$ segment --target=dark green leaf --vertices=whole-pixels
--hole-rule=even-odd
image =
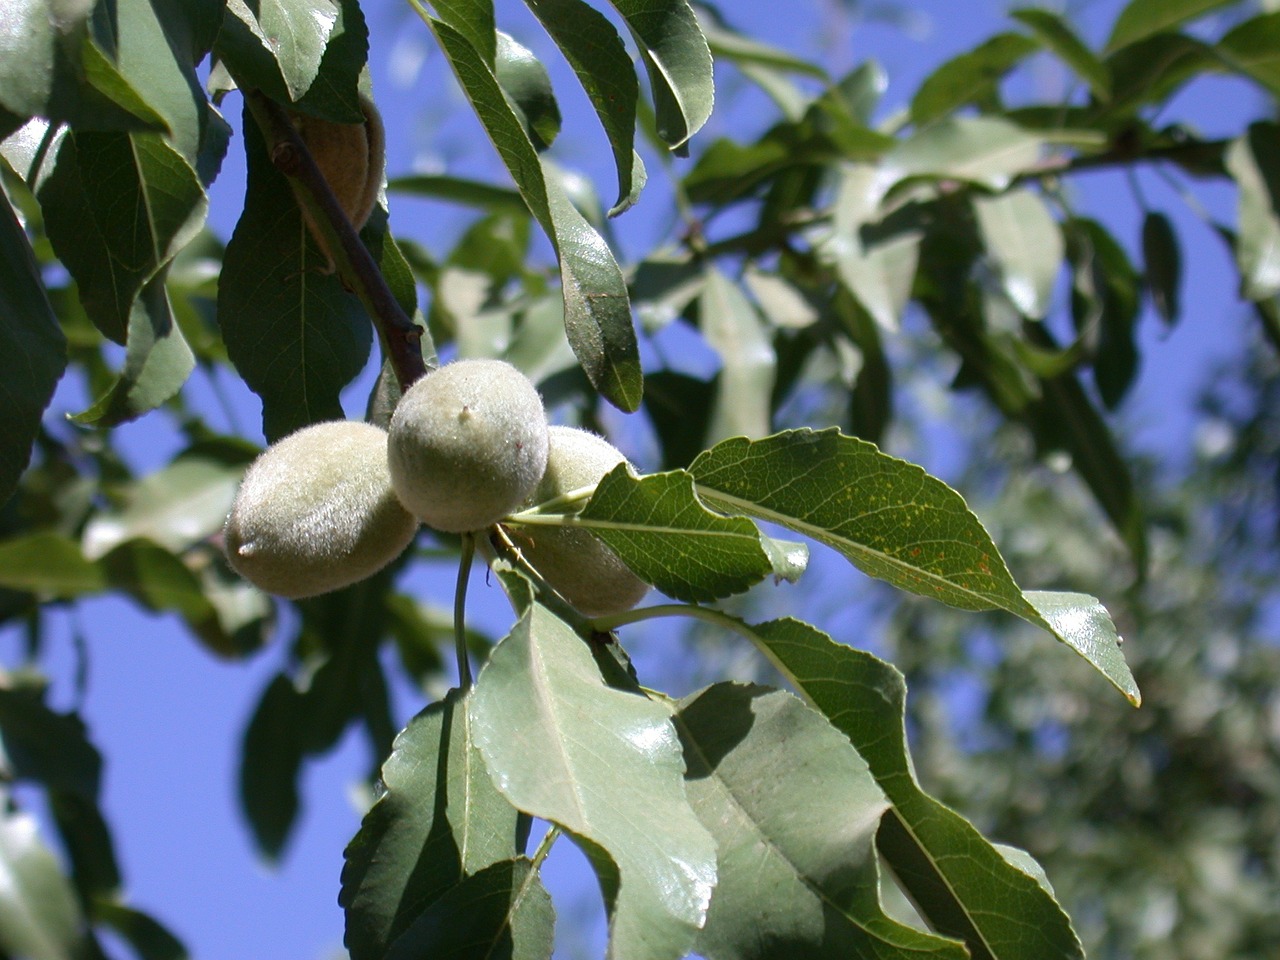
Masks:
[[[1075,219],[1066,225],[1070,246],[1070,258],[1075,268],[1072,304],[1077,329],[1092,336],[1096,345],[1093,369],[1100,396],[1107,407],[1114,408],[1124,396],[1136,376],[1138,361],[1135,325],[1138,317],[1141,279],[1123,248],[1100,223],[1086,219]]]
[[[711,54],[688,0],[609,0],[630,29],[647,68],[656,115],[657,131],[660,138],[672,148],[679,149],[704,124],[711,114],[714,97]]]
[[[53,793],[49,796],[51,813],[71,863],[71,873],[74,884],[84,903],[90,903],[99,898],[113,898],[121,893],[122,879],[110,831],[102,812],[95,800],[76,793]]]
[[[90,799],[97,799],[100,786],[102,759],[98,751],[87,739],[85,725],[77,714],[56,712],[45,705],[43,691],[15,686],[12,690],[0,688],[0,739],[9,772],[15,779],[37,781],[51,791],[77,794]]]
[[[395,940],[421,920],[428,910],[468,877],[515,854],[517,812],[498,794],[474,745],[466,698],[454,691],[416,716],[397,737],[391,754],[381,769],[382,795],[364,817],[360,829],[346,849],[339,902],[346,912],[345,944],[354,960],[385,957]]]
[[[986,960],[1046,960],[1050,958],[1084,958],[1082,949],[1065,913],[1036,879],[1008,862],[968,821],[923,792],[916,781],[908,755],[904,724],[905,686],[898,670],[865,652],[840,645],[807,624],[792,620],[778,620],[745,629],[803,696],[854,744],[890,801],[891,809],[881,822],[878,847],[921,914],[938,932],[964,940],[972,956]]]
[[[943,64],[922,83],[911,102],[911,117],[914,123],[921,126],[950,115],[961,107],[975,103],[984,108],[998,107],[999,81],[1026,57],[1037,49],[1037,43],[1020,34],[1003,32],[987,40],[978,47]]]
[[[433,0],[432,5],[441,20],[460,35],[491,72],[496,62],[497,39],[493,0]]]
[[[1155,309],[1164,322],[1170,327],[1177,323],[1180,313],[1180,290],[1182,275],[1181,255],[1176,234],[1168,217],[1157,211],[1148,211],[1144,218],[1142,228],[1142,248],[1145,271],[1145,284]]]
[[[510,102],[517,108],[527,136],[539,152],[548,148],[554,141],[561,128],[561,116],[546,69],[532,52],[505,33],[499,32],[494,74]]]
[[[712,383],[669,370],[646,375],[644,408],[661,442],[662,454],[662,468],[666,470],[683,469],[705,448],[705,438],[714,396]]]
[[[301,101],[318,78],[327,47],[332,40],[342,36],[344,19],[338,6],[329,0],[227,0],[225,21],[216,46],[216,54],[240,84],[260,89],[277,101],[287,103]],[[358,114],[351,116],[332,116],[334,121],[357,120]]]
[[[684,793],[682,749],[666,708],[647,699],[638,689],[619,690],[605,684],[587,643],[546,608],[534,604],[493,652],[477,682],[470,709],[476,742],[500,791],[521,811],[553,821],[589,847],[604,850],[620,872],[621,884],[610,901],[610,956],[622,960],[675,960],[689,952],[704,921],[715,878],[715,844],[691,811]]]
[[[728,439],[702,454],[690,467],[699,496],[715,507],[776,523],[834,548],[865,573],[904,589],[967,610],[1003,609],[1048,630],[1083,656],[1136,704],[1139,695],[1127,668],[1103,651],[1119,642],[1104,610],[1096,621],[1095,599],[1073,594],[1077,619],[1070,622],[1088,630],[1089,641],[1060,632],[1067,618],[1047,619],[1015,583],[991,538],[957,492],[916,465],[882,454],[874,445],[828,430],[792,430],[758,441]]]
[[[575,208],[553,177],[548,175],[514,111],[505,98],[493,71],[465,35],[444,22],[432,19],[431,25],[463,88],[512,175],[529,208],[558,251],[565,308],[565,326],[567,337],[589,380],[611,403],[628,413],[638,408],[643,391],[637,344],[623,275],[606,243]]]
[[[753,523],[740,516],[726,517],[708,510],[698,499],[690,476],[682,471],[651,475],[638,479],[621,464],[602,479],[586,508],[578,515],[577,524],[589,529],[607,543],[640,577],[674,598],[692,602],[702,602],[742,592],[772,572],[772,567],[762,547],[759,532]]]
[[[142,289],[130,309],[125,362],[115,382],[90,408],[71,417],[78,423],[102,427],[116,426],[142,416],[174,397],[186,381],[195,366],[195,358],[175,320],[165,283],[166,267]]]
[[[49,238],[57,254],[77,281],[79,297],[88,315],[104,336],[125,344],[136,302],[173,256],[195,236],[203,223],[208,202],[193,167],[158,134],[71,133],[62,140],[53,172],[38,190]]]
[[[427,957],[437,960],[470,960],[483,957],[487,960],[550,960],[554,943],[554,911],[551,899],[542,885],[538,871],[526,858],[498,862],[464,879],[427,908],[407,931],[393,943],[386,955],[387,960],[416,960]]]
[[[77,543],[55,532],[38,532],[0,542],[0,586],[56,598],[69,598],[102,591],[108,586],[104,571],[84,558]]]
[[[1222,69],[1220,59],[1213,49],[1197,40],[1177,33],[1160,33],[1122,48],[1107,58],[1106,65],[1112,77],[1112,101],[1106,105],[1104,114],[1132,115],[1145,105],[1165,101],[1182,86],[1200,73]]]
[[[372,327],[357,298],[344,288],[338,275],[322,273],[326,258],[314,244],[285,178],[272,165],[257,126],[246,112],[244,137],[249,166],[245,208],[227,247],[218,288],[218,318],[229,355],[247,384],[262,398],[264,432],[270,442],[316,421],[343,418],[338,392],[365,366],[372,341]]]
[[[880,907],[878,869],[873,840],[888,803],[865,763],[842,734],[817,713],[787,693],[756,686],[718,684],[681,700],[675,722],[684,747],[687,791],[695,812],[717,841],[719,877],[697,951],[714,960],[769,960],[786,955],[842,960],[923,954],[940,958],[967,958],[963,948],[888,920]]]
[[[277,675],[267,686],[244,734],[239,779],[241,809],[246,815],[258,850],[271,861],[278,860],[290,835],[299,810],[299,801],[297,780],[303,756],[304,701],[288,676]]]
[[[1073,70],[1088,86],[1097,99],[1105,102],[1110,96],[1110,76],[1105,65],[1083,42],[1063,17],[1049,10],[1037,8],[1023,8],[1011,11],[1010,15],[1030,29],[1037,40]]]
[[[638,85],[631,59],[616,30],[606,18],[582,0],[526,0],[529,7],[559,47],[587,94],[605,131],[613,152],[618,182],[618,197],[608,215],[617,216],[635,203],[646,180],[644,166],[634,147]]]
[[[189,955],[184,945],[167,929],[151,916],[118,902],[101,900],[93,905],[94,921],[107,926],[127,942],[141,960],[187,960]]]
[[[77,955],[87,932],[73,890],[60,870],[57,859],[40,838],[36,821],[31,815],[12,809],[6,791],[0,791],[0,875],[6,878],[0,889],[0,952],[33,960],[67,960]]]
[[[388,190],[415,196],[428,197],[481,208],[523,213],[529,211],[519,191],[478,181],[447,175],[416,174],[391,178],[388,182]]]
[[[1230,0],[1131,0],[1117,18],[1105,48],[1106,53],[1112,52],[1160,32],[1168,30],[1226,4]]]
[[[359,84],[368,59],[368,29],[358,0],[334,0],[338,7],[338,18],[328,39],[315,79],[296,106],[302,112],[340,122],[363,123],[365,119]]]
[[[28,463],[41,419],[66,365],[66,340],[47,297],[31,247],[6,196],[0,195],[0,408],[6,412],[0,424],[0,505],[10,497]]]

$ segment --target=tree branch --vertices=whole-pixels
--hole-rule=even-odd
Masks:
[[[423,356],[423,337],[427,338],[428,352],[432,352],[428,331],[413,322],[402,308],[387,284],[377,264],[352,225],[283,106],[256,90],[242,88],[247,103],[267,142],[269,156],[274,167],[287,177],[299,204],[305,209],[324,236],[338,271],[344,282],[359,298],[371,316],[402,391],[427,372]]]

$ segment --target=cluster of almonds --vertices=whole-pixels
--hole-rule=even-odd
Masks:
[[[307,427],[269,446],[247,470],[224,528],[225,549],[233,569],[265,591],[298,599],[338,589],[372,575],[400,554],[413,539],[420,522],[445,533],[483,531],[512,513],[593,485],[626,458],[607,441],[585,430],[549,425],[536,387],[512,365],[496,360],[462,360],[439,368],[416,381],[399,401],[387,431],[360,421],[330,421]],[[570,526],[538,526],[535,534],[511,533],[524,556],[564,598],[588,617],[631,609],[648,588],[605,544],[583,529]]]

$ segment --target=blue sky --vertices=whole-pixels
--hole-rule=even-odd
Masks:
[[[341,956],[342,916],[336,902],[343,847],[359,824],[357,785],[368,761],[359,734],[349,735],[332,755],[304,767],[302,817],[281,864],[269,869],[257,859],[235,796],[240,737],[262,689],[285,661],[280,644],[241,664],[216,661],[189,639],[175,618],[145,614],[121,600],[97,599],[53,616],[47,671],[55,678],[54,703],[73,706],[74,636],[82,636],[89,654],[88,691],[81,706],[94,740],[107,758],[104,801],[133,903],[170,925],[201,960],[241,960],[246,957],[317,958]],[[879,61],[889,75],[888,109],[901,105],[928,71],[999,29],[1005,5],[997,2],[914,2],[905,22],[852,14],[839,0],[800,0],[789,4],[744,0],[720,5],[732,22],[751,34],[842,71],[869,57]],[[389,130],[389,173],[428,169],[502,175],[431,45],[430,36],[406,6],[370,2],[373,84]],[[1170,210],[1188,244],[1186,290],[1210,291],[1171,335],[1145,322],[1144,372],[1126,414],[1151,450],[1188,449],[1192,420],[1177,412],[1213,354],[1239,348],[1245,327],[1232,293],[1236,279],[1224,248],[1156,181],[1142,182],[1154,204]],[[567,120],[556,154],[566,165],[582,167],[605,193],[613,182],[603,135],[562,69],[554,72]],[[576,852],[562,842],[548,861],[548,877],[569,897],[559,903],[561,928],[600,920],[594,890],[584,881]],[[392,227],[441,251],[465,217],[442,206],[392,198]],[[651,162],[652,184],[637,208],[614,224],[625,249],[639,252],[666,227],[670,215],[660,174]],[[1140,212],[1113,180],[1102,175],[1078,181],[1083,204],[1129,239],[1137,236]],[[134,463],[149,470],[167,461],[177,442],[157,415],[120,430],[120,441]],[[761,98],[729,87],[703,138],[760,128]],[[214,227],[227,235],[243,192],[242,163],[232,159],[214,189]],[[505,628],[506,604],[478,573],[472,585],[473,613],[496,634]],[[499,24],[556,64],[522,4],[499,3]],[[1187,94],[1183,106],[1226,134],[1233,117],[1213,110],[1224,91],[1206,85]],[[259,442],[257,401],[230,381],[239,423]],[[70,382],[57,396],[53,417],[86,406],[89,400]],[[1100,1],[1087,7],[1095,41],[1121,4]],[[396,689],[396,708],[403,721],[424,704],[419,694],[404,686]],[[437,601],[450,595],[448,574],[415,580]],[[20,661],[20,638],[0,633],[0,664]],[[360,416],[370,379],[367,375],[347,394],[348,413]],[[1216,213],[1231,221],[1234,196],[1224,188],[1209,196]],[[191,388],[198,402],[208,401],[208,386],[196,381]],[[561,956],[576,956],[569,936]]]

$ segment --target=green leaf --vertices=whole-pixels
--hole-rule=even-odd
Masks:
[[[494,73],[510,103],[517,109],[527,136],[540,153],[553,143],[561,128],[561,117],[547,70],[532,52],[505,33],[499,32]]]
[[[247,818],[257,849],[272,862],[279,860],[300,811],[297,780],[304,753],[302,726],[306,721],[304,699],[287,676],[281,674],[273,677],[264,692],[244,733],[239,774],[239,792],[241,808]]]
[[[126,343],[136,301],[174,255],[200,231],[209,203],[193,167],[158,134],[82,133],[72,132],[63,137],[53,172],[37,190],[48,234],[56,254],[77,281],[80,300],[92,321],[104,335],[119,343]]]
[[[961,960],[969,954],[960,946],[890,921],[881,910],[874,836],[888,802],[862,759],[824,717],[787,693],[757,686],[721,683],[681,700],[675,724],[684,746],[687,792],[696,814],[717,841],[719,879],[696,949],[713,960],[770,960],[783,955],[838,959],[920,955]]]
[[[1244,135],[1232,141],[1226,155],[1226,167],[1238,186],[1238,229],[1236,241],[1236,256],[1241,276],[1241,295],[1250,300],[1260,301],[1280,294],[1280,177],[1274,165],[1280,158],[1280,127],[1272,123],[1253,123]]]
[[[719,355],[721,367],[717,381],[717,393],[706,442],[714,442],[733,436],[762,437],[770,432],[771,419],[770,401],[774,385],[776,358],[771,338],[756,308],[737,285],[712,265],[706,268],[699,300],[699,326],[705,340]]]
[[[1169,30],[1227,4],[1230,0],[1131,0],[1117,18],[1103,52],[1110,53],[1160,32]]]
[[[394,942],[386,955],[387,960],[416,960],[427,957],[437,960],[470,960],[481,957],[496,960],[550,960],[554,944],[554,911],[551,899],[543,886],[537,869],[525,857],[498,862],[463,880],[430,906],[405,933]]]
[[[384,791],[364,817],[359,831],[346,848],[339,902],[346,914],[345,944],[353,960],[372,960],[386,956],[398,937],[423,921],[443,898],[481,870],[515,856],[517,813],[495,789],[473,739],[468,698],[455,690],[417,715],[398,736],[380,775]]]
[[[189,954],[180,940],[154,918],[140,911],[115,901],[96,901],[93,906],[94,921],[110,928],[130,946],[141,960],[188,960]]]
[[[761,544],[761,536],[754,523],[740,516],[726,517],[708,510],[696,496],[691,476],[681,470],[635,478],[622,463],[602,479],[590,501],[574,522],[598,535],[644,580],[674,598],[692,602],[703,602],[742,592],[772,572],[772,565]]]
[[[989,535],[958,493],[916,465],[884,454],[873,445],[832,430],[793,430],[754,442],[743,439],[726,440],[699,456],[690,467],[699,497],[714,507],[782,525],[836,549],[862,571],[905,590],[967,610],[1003,609],[1047,630],[1091,662],[1133,702],[1138,703],[1137,688],[1121,660],[1119,669],[1106,647],[1119,647],[1114,627],[1094,599],[1076,595],[1076,620],[1047,618],[1017,586]],[[1084,632],[1070,637],[1061,632],[1064,624]]]
[[[55,70],[60,47],[74,47],[76,35],[83,35],[94,4],[89,0],[67,5],[61,17],[55,17],[52,0],[18,0],[5,8],[5,30],[0,35],[0,106],[20,117],[45,114],[56,76]]]
[[[983,107],[998,107],[999,81],[1037,48],[1037,43],[1018,33],[1001,33],[987,40],[975,49],[946,62],[923,82],[912,99],[910,109],[912,121],[920,127],[947,116],[964,106],[975,103]]]
[[[1020,313],[1029,318],[1042,319],[1048,312],[1065,251],[1061,229],[1041,197],[1030,190],[1016,189],[996,196],[975,196],[972,201],[978,224],[988,255],[995,264],[1005,294]]]
[[[890,801],[891,809],[882,821],[876,843],[923,917],[937,932],[964,940],[974,960],[1083,960],[1083,951],[1066,914],[1035,878],[1012,864],[965,819],[925,793],[917,783],[908,754],[904,724],[905,686],[899,671],[867,653],[841,645],[807,624],[787,619],[744,628],[748,634],[810,703],[853,743]]]
[[[105,573],[96,565],[85,559],[78,544],[63,535],[52,532],[36,532],[0,542],[0,587],[30,592],[54,598],[71,598],[104,590],[107,585]]]
[[[6,791],[0,791],[0,953],[35,960],[68,960],[81,955],[86,929],[74,892],[59,867],[57,859],[40,838],[34,816],[13,809]]]
[[[433,19],[429,22],[476,112],[513,177],[524,200],[556,248],[560,261],[567,338],[592,385],[618,408],[630,413],[638,408],[642,395],[642,373],[623,275],[606,243],[582,216],[543,166],[518,117],[504,96],[494,72],[464,34],[442,21]]]
[[[219,60],[224,62],[238,83],[258,88],[277,101],[294,104],[303,98],[320,76],[322,60],[330,41],[342,36],[343,18],[337,5],[328,0],[227,0],[225,21],[215,48]],[[334,116],[329,119],[355,121],[360,117],[358,112],[352,116]]]
[[[609,0],[629,27],[647,68],[655,110],[658,136],[673,149],[679,149],[710,117],[714,100],[714,86],[710,51],[688,0]]]
[[[1097,99],[1104,102],[1109,99],[1111,78],[1105,65],[1079,37],[1064,18],[1049,10],[1038,8],[1024,8],[1011,11],[1010,16],[1030,29],[1033,35],[1044,48],[1052,52],[1084,81]]]
[[[46,704],[43,690],[16,686],[12,689],[0,688],[0,737],[9,774],[13,779],[35,781],[53,792],[73,793],[96,800],[100,789],[102,757],[87,737],[85,724],[77,714],[56,712]]]
[[[6,196],[0,195],[0,408],[6,412],[0,424],[0,505],[10,498],[30,460],[32,445],[40,429],[41,419],[67,363],[66,340],[50,304],[30,244]]]
[[[1091,219],[1073,219],[1066,224],[1070,258],[1075,268],[1072,295],[1072,313],[1078,330],[1095,341],[1094,378],[1104,405],[1114,410],[1136,377],[1139,356],[1135,338],[1140,305],[1140,277],[1123,248],[1101,224]]]
[[[685,795],[682,750],[667,710],[635,689],[619,690],[605,685],[587,643],[544,607],[534,604],[493,651],[476,684],[470,709],[475,739],[499,790],[521,811],[555,822],[590,849],[604,850],[620,873],[621,885],[610,891],[610,960],[674,960],[688,953],[703,922],[716,877],[714,841],[692,813]]]
[[[631,59],[618,33],[605,17],[582,0],[526,0],[529,7],[555,42],[574,71],[596,112],[613,152],[618,184],[618,197],[608,216],[617,216],[635,203],[646,181],[644,166],[634,147],[638,85]]]
[[[77,423],[102,427],[117,426],[146,414],[175,396],[195,367],[195,357],[176,322],[165,284],[166,267],[141,290],[130,311],[125,362],[114,383],[90,408],[71,417]]]
[[[344,417],[339,391],[364,368],[372,343],[372,328],[364,309],[335,273],[322,273],[326,258],[312,240],[286,179],[272,166],[256,124],[246,112],[244,125],[248,172],[245,207],[227,248],[219,281],[217,312],[228,354],[246,383],[263,399],[263,430],[270,442],[311,423]]]
[[[1222,70],[1221,60],[1213,48],[1193,38],[1177,33],[1159,33],[1118,50],[1107,59],[1106,64],[1112,78],[1112,99],[1100,116],[1131,117],[1144,105],[1162,103],[1199,73]]]
[[[957,179],[974,183],[994,191],[1005,190],[1016,175],[1034,167],[1040,159],[1045,142],[1042,137],[999,117],[955,117],[941,120],[901,141],[882,158],[877,180],[882,192],[908,178]]]
[[[479,181],[447,175],[417,174],[390,178],[387,187],[389,191],[436,199],[488,209],[527,214],[528,208],[518,191]]]
[[[432,0],[432,5],[441,20],[460,35],[491,71],[496,60],[497,40],[493,0]]]
[[[1163,321],[1170,327],[1176,324],[1180,316],[1180,291],[1182,272],[1181,254],[1176,234],[1168,217],[1157,211],[1148,211],[1144,217],[1141,234],[1145,284],[1153,305]]]
[[[1280,93],[1280,11],[1261,15],[1245,21],[1227,33],[1218,43],[1216,49],[1220,55],[1238,71],[1252,77],[1267,88],[1273,94]]]

